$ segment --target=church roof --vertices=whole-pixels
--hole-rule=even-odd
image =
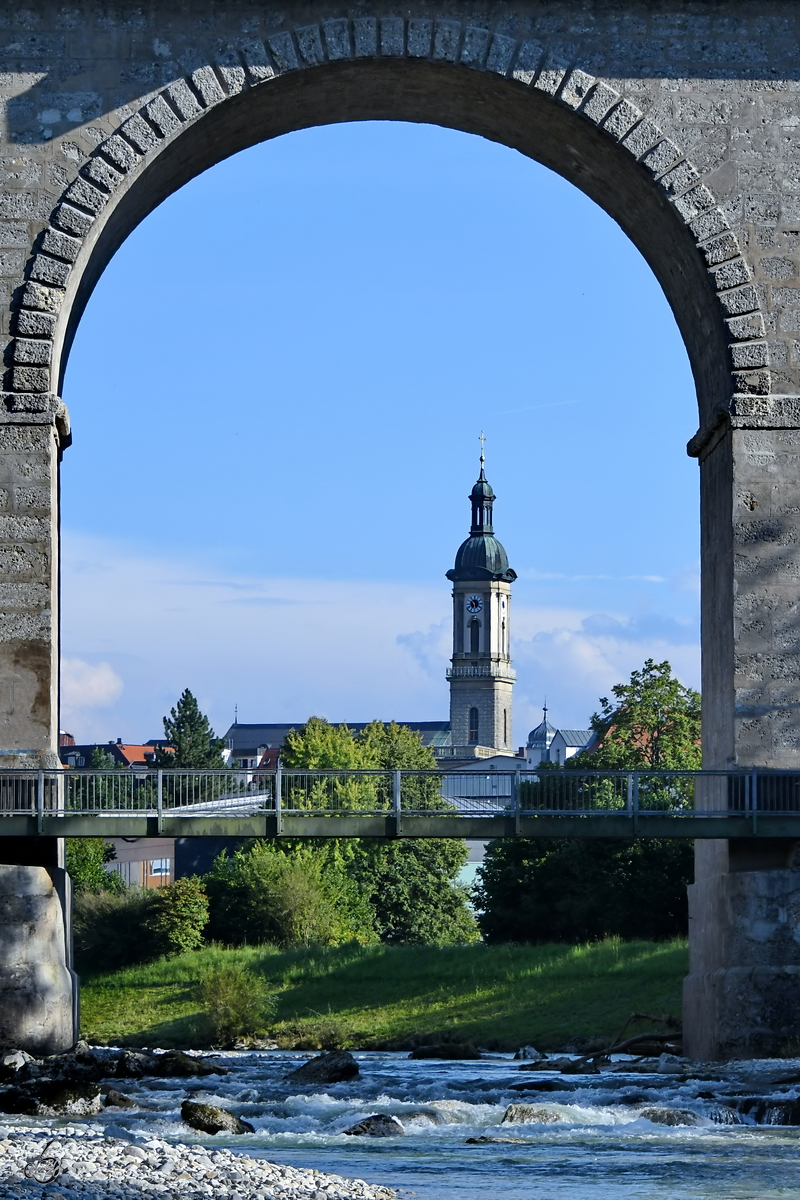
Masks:
[[[528,746],[537,743],[548,745],[554,735],[558,732],[556,728],[545,719],[529,733],[528,740]]]
[[[557,732],[562,738],[567,746],[574,747],[585,747],[592,739],[594,735],[594,730],[581,730],[559,729]]]

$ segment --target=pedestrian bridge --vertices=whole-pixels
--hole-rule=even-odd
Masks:
[[[433,770],[320,771],[78,770],[0,771],[0,836],[41,837],[177,837],[198,836],[318,838],[332,837],[421,838],[575,837],[584,838],[676,837],[693,839],[800,838],[800,773],[789,771],[632,771],[584,772],[569,769],[445,772]]]

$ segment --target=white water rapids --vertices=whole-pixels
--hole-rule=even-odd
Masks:
[[[356,1052],[361,1078],[315,1090],[285,1082],[285,1075],[310,1056],[293,1052],[220,1053],[229,1075],[203,1078],[108,1079],[137,1103],[136,1109],[110,1108],[86,1120],[3,1116],[3,1126],[104,1128],[113,1123],[141,1136],[210,1147],[224,1147],[279,1163],[359,1178],[428,1200],[623,1200],[774,1200],[800,1197],[800,1125],[776,1123],[800,1118],[800,1060],[685,1067],[682,1074],[641,1073],[634,1063],[618,1061],[612,1070],[590,1076],[522,1070],[509,1056],[489,1055],[477,1062],[411,1061],[405,1053]],[[207,1136],[188,1128],[180,1119],[180,1104],[186,1097],[230,1109],[255,1127],[255,1134]],[[405,1136],[378,1138],[345,1136],[344,1130],[375,1112],[395,1115],[405,1128]],[[538,1115],[534,1123],[501,1123],[508,1104],[533,1105]],[[642,1114],[646,1110],[677,1109],[688,1124],[664,1125]],[[467,1144],[468,1137],[508,1137],[520,1141]]]

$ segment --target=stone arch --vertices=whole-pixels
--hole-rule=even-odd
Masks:
[[[711,431],[734,405],[748,411],[770,392],[767,345],[759,295],[737,238],[715,197],[683,150],[629,97],[579,66],[574,49],[545,39],[517,37],[464,20],[365,15],[281,28],[262,39],[242,39],[210,60],[203,55],[126,118],[90,155],[58,201],[26,267],[25,280],[15,298],[5,402],[8,411],[64,413],[58,396],[71,340],[91,290],[119,244],[148,212],[191,177],[240,149],[293,129],[343,120],[396,118],[449,125],[514,146],[568,178],[604,207],[632,237],[659,279],[682,331],[697,385],[702,430]]]

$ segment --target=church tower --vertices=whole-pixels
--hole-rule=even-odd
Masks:
[[[517,574],[509,567],[505,549],[493,534],[492,513],[495,496],[485,474],[483,449],[480,458],[480,475],[471,492],[472,523],[469,536],[458,549],[454,567],[446,573],[453,584],[453,656],[447,674],[450,686],[451,745],[463,752],[463,757],[483,757],[488,752],[513,754],[512,715],[512,690],[515,677],[510,658],[510,586]]]

